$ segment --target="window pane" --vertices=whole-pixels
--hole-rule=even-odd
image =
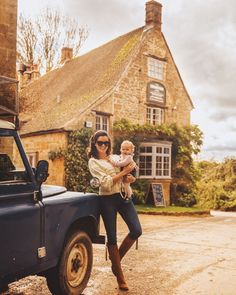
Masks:
[[[0,140],[0,152],[1,150],[0,157],[0,182],[5,181],[26,181],[28,180],[28,176],[18,149],[14,141],[14,138],[10,136],[6,136],[8,137],[2,137]]]
[[[147,122],[148,124],[159,125],[162,123],[163,123],[163,117],[164,119],[163,115],[164,113],[162,109],[160,108],[152,108],[148,107],[147,110]]]
[[[147,112],[146,117],[148,125],[149,124],[151,124],[151,108],[147,108]]]
[[[164,148],[164,154],[169,154],[170,150],[169,148]]]
[[[140,153],[152,153],[152,147],[148,146],[149,147],[145,146],[147,147],[144,146],[142,147],[140,147]]]
[[[151,176],[152,174],[152,156],[146,156],[142,155],[141,157],[140,155],[139,162],[139,169],[140,167],[139,172],[140,176]]]
[[[146,153],[147,152],[148,153],[152,153],[152,147],[147,147]]]
[[[96,116],[96,130],[100,130],[101,128],[100,120],[100,116]]]
[[[158,153],[162,153],[162,147],[156,147],[156,152]]]
[[[145,147],[140,147],[140,153],[144,153],[145,151]],[[140,158],[141,158],[141,157],[140,156]]]
[[[168,144],[166,147],[163,143],[159,145],[155,143],[154,142],[152,147],[150,142],[150,146],[144,146],[140,147],[139,166],[139,174],[140,176],[157,177],[163,178],[170,177],[170,168],[171,162],[170,164],[171,154],[171,149]]]
[[[148,59],[148,75],[151,77],[161,80],[163,80],[164,68],[164,62],[161,61],[157,59],[150,57]]]
[[[103,130],[108,131],[108,118],[107,116],[97,115],[96,116],[96,130]]]

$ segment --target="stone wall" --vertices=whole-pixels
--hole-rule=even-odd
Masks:
[[[5,137],[1,137],[3,138],[0,138],[0,146],[1,148],[0,153],[5,153],[9,155],[10,156],[14,155],[13,154],[13,142],[12,138]]]
[[[143,124],[146,123],[147,84],[152,81],[160,82],[166,88],[166,105],[164,110],[165,114],[164,118],[164,123],[176,123],[183,126],[190,124],[190,112],[192,108],[192,105],[189,98],[174,62],[168,47],[163,36],[159,30],[152,29],[147,32],[146,36],[138,55],[136,57],[128,70],[124,78],[119,85],[113,96],[114,100],[114,121],[123,118],[127,118],[135,123]],[[148,55],[155,56],[166,61],[164,80],[162,81],[148,77],[148,70],[147,65]]]
[[[37,160],[48,160],[49,162],[49,176],[47,180],[47,184],[61,185],[65,185],[64,158],[57,159],[53,160],[49,160],[48,155],[48,152],[58,150],[59,148],[64,149],[67,145],[67,133],[52,133],[50,134],[46,134],[28,137],[23,137],[22,142],[26,152],[28,155],[32,154],[37,153]]]
[[[16,79],[16,39],[17,17],[17,0],[1,0],[0,3],[0,76],[4,76]],[[6,83],[0,85],[0,107],[2,106],[12,112],[18,112],[17,91],[17,84],[12,84]]]
[[[14,78],[16,77],[16,35],[17,13],[17,0],[1,0],[0,3],[0,75],[6,76]]]

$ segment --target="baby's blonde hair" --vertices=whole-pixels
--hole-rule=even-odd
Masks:
[[[131,147],[132,153],[134,153],[135,148],[134,144],[130,141],[129,140],[125,140],[121,143],[121,147],[123,144],[129,144]]]

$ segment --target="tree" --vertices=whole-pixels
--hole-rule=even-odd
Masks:
[[[18,27],[17,48],[17,59],[25,63],[33,64],[39,62],[36,50],[37,42],[37,37],[38,33],[36,25],[32,20],[31,18],[26,18],[21,14],[18,21]]]
[[[63,15],[58,11],[47,8],[45,10],[41,11],[34,21],[29,17],[24,17],[21,13],[18,23],[18,38],[17,42],[18,60],[24,63],[32,65],[40,63],[46,71],[49,71],[60,63],[60,53],[59,49],[63,47],[68,47],[73,48],[73,56],[77,56],[80,49],[88,37],[88,30],[86,26],[79,26],[78,21]]]

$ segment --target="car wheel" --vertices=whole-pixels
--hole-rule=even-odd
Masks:
[[[58,295],[76,295],[81,294],[87,285],[91,273],[93,258],[92,244],[88,235],[84,232],[76,232],[71,235],[66,244],[63,251],[58,267],[50,270],[46,275],[48,285],[49,289],[53,294]]]

